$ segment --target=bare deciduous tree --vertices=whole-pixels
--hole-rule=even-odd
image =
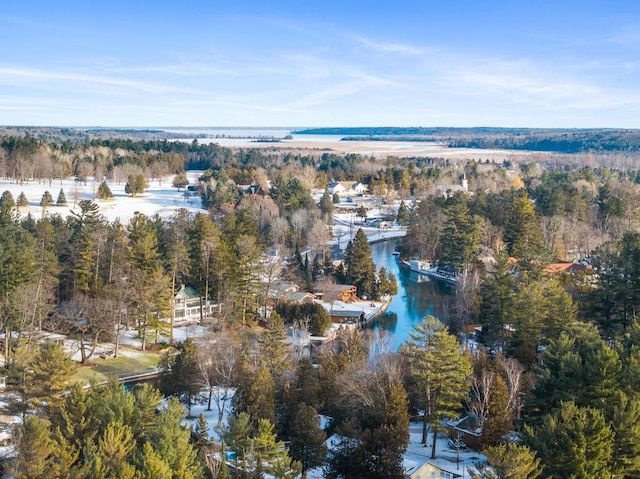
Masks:
[[[198,349],[198,365],[204,385],[207,390],[208,398],[207,410],[211,410],[212,401],[215,401],[218,411],[218,424],[221,423],[227,408],[230,397],[230,392],[237,365],[242,352],[242,346],[237,336],[226,331],[212,337],[212,339]]]

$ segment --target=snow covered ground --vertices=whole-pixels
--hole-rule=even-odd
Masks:
[[[46,215],[59,214],[64,217],[68,216],[71,211],[80,211],[76,204],[80,200],[93,200],[100,206],[100,212],[110,221],[120,220],[121,224],[127,224],[136,211],[151,217],[157,214],[166,219],[170,218],[178,208],[184,208],[192,212],[207,212],[201,207],[201,200],[197,195],[186,197],[184,189],[180,191],[172,187],[173,175],[161,179],[150,181],[148,186],[144,193],[133,197],[125,193],[125,181],[119,183],[111,181],[106,181],[114,196],[113,200],[99,200],[94,197],[100,183],[91,178],[87,179],[87,183],[76,181],[74,177],[53,180],[52,182],[25,181],[21,184],[0,179],[0,194],[6,191],[10,191],[15,201],[23,191],[29,202],[28,206],[19,208],[19,212],[21,216],[31,215],[37,218]],[[50,206],[44,211],[40,204],[44,191],[49,191],[53,199],[54,204]],[[187,171],[187,177],[191,185],[195,184],[202,171]],[[67,201],[67,206],[56,206],[55,203],[62,188]]]
[[[428,434],[427,446],[421,445],[422,429],[422,423],[412,422],[410,426],[410,442],[404,457],[404,468],[409,469],[430,462],[442,470],[464,477],[469,477],[468,472],[469,467],[475,470],[475,464],[486,464],[486,457],[480,453],[467,448],[460,449],[458,456],[455,449],[451,448],[445,435],[441,433],[436,443],[436,459],[431,459],[431,452],[432,434]],[[191,407],[191,418],[186,419],[183,424],[192,428],[200,413],[204,414],[209,426],[209,438],[220,441],[220,430],[228,424],[228,419],[231,412],[231,400],[235,391],[231,390],[224,404],[224,411],[222,422],[218,425],[218,409],[216,403],[212,400],[212,411],[207,411],[206,393],[202,393],[199,397],[198,403]],[[322,467],[308,471],[308,479],[322,479],[323,475]],[[329,426],[330,421],[324,416],[322,422],[323,427]]]

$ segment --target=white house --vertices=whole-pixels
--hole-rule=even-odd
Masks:
[[[190,286],[181,285],[174,297],[174,319],[178,321],[197,321],[212,316],[217,305],[210,298],[207,302],[195,289]]]
[[[460,184],[438,185],[435,186],[435,190],[437,195],[445,197],[449,197],[453,196],[457,192],[465,193],[469,193],[468,181],[464,173],[460,179]]]
[[[363,194],[367,192],[368,188],[365,184],[359,182],[345,181],[334,181],[330,183],[329,182],[327,190],[329,194],[338,194],[339,196],[343,196]]]

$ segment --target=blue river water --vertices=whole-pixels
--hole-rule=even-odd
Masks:
[[[399,240],[391,240],[372,244],[371,248],[373,259],[378,268],[384,267],[395,275],[398,283],[398,292],[393,298],[387,309],[386,314],[372,322],[371,328],[375,330],[383,330],[389,333],[395,350],[410,338],[409,334],[413,329],[413,325],[419,323],[425,316],[430,315],[441,317],[449,295],[449,287],[444,283],[437,281],[427,281],[419,282],[417,273],[411,273],[407,267],[401,266],[396,256],[392,255]]]

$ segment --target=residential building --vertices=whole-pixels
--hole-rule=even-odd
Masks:
[[[210,298],[207,302],[204,297],[196,290],[190,286],[181,285],[174,297],[173,316],[174,320],[179,321],[199,321],[212,316],[217,305]]]

